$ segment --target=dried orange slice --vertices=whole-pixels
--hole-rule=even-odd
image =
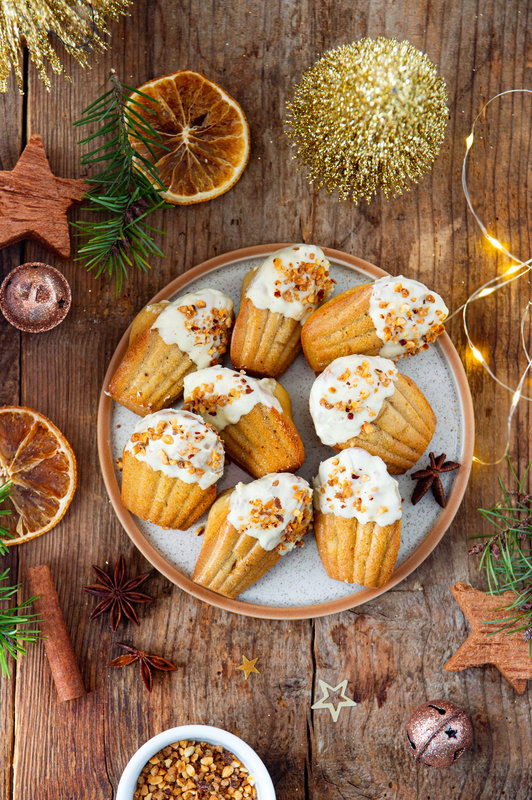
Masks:
[[[77,482],[76,460],[72,448],[59,429],[45,416],[28,408],[12,406],[0,407],[0,484],[11,480],[11,495],[2,505],[3,510],[8,510],[12,513],[0,516],[0,523],[13,538],[7,538],[3,541],[8,545],[21,543],[44,533],[56,525],[64,515],[73,497]]]
[[[191,204],[210,200],[228,191],[240,178],[249,158],[250,141],[248,124],[240,105],[220,87],[200,74],[189,70],[182,70],[173,74],[155,79],[137,89],[153,101],[137,93],[132,94],[129,103],[130,110],[139,115],[159,133],[163,147],[153,146],[151,154],[145,144],[130,135],[130,140],[137,153],[157,167],[161,181],[167,189],[160,197],[173,204]]]

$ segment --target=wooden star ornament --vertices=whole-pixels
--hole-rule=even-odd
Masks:
[[[503,631],[498,631],[498,626],[484,623],[499,620],[505,615],[502,610],[516,600],[516,593],[508,591],[500,595],[490,595],[475,589],[467,584],[460,582],[449,588],[471,626],[471,633],[467,639],[443,667],[448,671],[459,671],[468,667],[493,664],[519,694],[525,693],[527,679],[532,679],[532,659],[529,653],[529,645],[524,639],[521,632],[509,634]]]
[[[24,239],[32,239],[62,258],[68,258],[70,254],[70,239],[67,212],[72,205],[80,202],[89,188],[84,180],[57,178],[51,170],[40,135],[33,134],[14,169],[10,171],[0,171],[0,248],[13,244]]]

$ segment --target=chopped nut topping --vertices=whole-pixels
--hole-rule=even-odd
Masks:
[[[253,393],[254,389],[245,375],[234,371],[233,376],[236,380],[237,386],[230,389],[227,394],[217,393],[212,382],[202,384],[194,387],[191,394],[187,396],[184,406],[187,409],[201,415],[209,414],[213,416],[216,414],[218,408],[227,406],[237,400],[243,395],[248,395]]]
[[[133,433],[130,440],[132,455],[148,458],[147,449],[152,442],[159,442],[162,446],[158,449],[151,449],[163,467],[176,466],[194,476],[199,480],[206,474],[207,468],[218,474],[223,471],[224,458],[223,447],[214,429],[206,423],[200,422],[194,422],[191,428],[188,420],[180,421],[179,417],[166,418],[158,421],[155,427],[151,425],[145,430]],[[215,435],[217,444],[212,447],[210,452],[206,449],[204,441],[209,432]],[[199,458],[194,461],[196,455]]]
[[[248,532],[248,535],[253,535],[253,529],[261,531],[273,530],[280,540],[275,549],[282,554],[293,547],[302,545],[303,536],[307,533],[313,518],[313,493],[309,486],[295,483],[289,489],[292,493],[291,497],[285,498],[285,507],[282,501],[283,491],[279,492],[281,496],[275,494],[264,502],[260,497],[247,498],[245,505],[236,520],[230,520],[237,530]],[[279,484],[279,479],[271,487]]]
[[[361,386],[362,381],[365,381],[369,386],[373,386],[374,382],[373,376],[370,373],[370,363],[365,359],[362,363],[353,370],[348,368],[336,379],[354,390],[352,392],[357,392],[357,396],[352,396],[341,401],[332,402],[325,396],[321,397],[319,401],[320,405],[329,410],[334,409],[346,413],[348,419],[352,420],[356,414],[364,408],[364,401],[370,397],[370,391]],[[390,370],[387,374],[381,370],[377,370],[380,385],[387,387],[393,379],[395,370]],[[328,392],[336,393],[336,387],[329,387]]]
[[[405,355],[414,355],[426,348],[426,344],[434,341],[444,330],[443,322],[446,316],[440,309],[430,308],[436,301],[435,295],[429,293],[423,299],[411,296],[408,288],[400,282],[394,285],[394,292],[399,294],[405,302],[379,300],[378,307],[382,328],[379,334],[385,343],[391,341],[407,349]],[[426,322],[429,315],[433,323]],[[402,329],[407,329],[406,337]]]
[[[301,302],[304,306],[316,307],[331,291],[335,282],[329,275],[327,265],[313,260],[314,253],[310,255],[312,260],[295,263],[291,261],[286,265],[280,258],[274,258],[273,262],[276,269],[282,276],[274,282],[274,296],[281,297],[287,302]]]
[[[219,745],[191,742],[184,740],[166,747],[149,760],[143,769],[137,781],[137,788],[133,795],[133,800],[167,800],[172,797],[182,800],[256,800],[257,796],[254,779],[243,764],[230,752]]]
[[[212,357],[211,364],[215,364],[220,361],[227,349],[229,338],[230,329],[232,325],[232,313],[230,309],[213,306],[207,309],[207,304],[204,299],[199,299],[194,304],[178,306],[177,310],[185,316],[184,325],[186,330],[192,335],[195,346],[211,346],[207,353]]]

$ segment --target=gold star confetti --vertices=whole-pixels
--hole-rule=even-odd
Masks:
[[[243,662],[237,669],[243,671],[246,680],[248,680],[250,674],[253,673],[260,674],[259,670],[255,666],[256,662],[258,661],[258,657],[251,660],[249,660],[244,656],[242,656]]]
[[[346,696],[347,685],[348,681],[346,679],[336,686],[332,687],[324,681],[319,678],[319,684],[322,696],[315,704],[310,707],[314,710],[317,709],[328,709],[332,715],[333,722],[337,722],[340,712],[343,707],[348,707],[357,706],[356,702]],[[337,694],[338,703],[336,708],[329,698],[333,695]],[[329,700],[328,703],[324,701]]]
[[[401,194],[426,171],[436,156],[443,140],[448,116],[446,85],[433,64],[425,54],[407,42],[380,37],[376,39],[367,38],[329,51],[303,74],[301,81],[295,88],[294,99],[288,104],[287,133],[294,143],[296,155],[308,169],[308,178],[318,188],[325,187],[328,192],[336,190],[341,199],[352,198],[355,202],[362,198],[370,199],[380,187],[386,195]]]

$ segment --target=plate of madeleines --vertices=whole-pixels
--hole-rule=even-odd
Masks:
[[[273,244],[246,248],[219,256],[189,270],[165,287],[137,314],[114,353],[102,388],[98,420],[98,448],[104,481],[116,514],[132,540],[153,566],[186,591],[211,604],[246,615],[269,618],[299,619],[334,613],[360,604],[386,591],[410,574],[436,546],[456,513],[467,484],[473,452],[474,420],[468,383],[460,360],[443,327],[448,311],[443,298],[429,286],[403,275],[393,276],[355,256],[310,244]],[[414,473],[427,468],[431,452],[462,465],[440,476],[447,500],[442,508],[429,491],[418,503],[413,503]]]

